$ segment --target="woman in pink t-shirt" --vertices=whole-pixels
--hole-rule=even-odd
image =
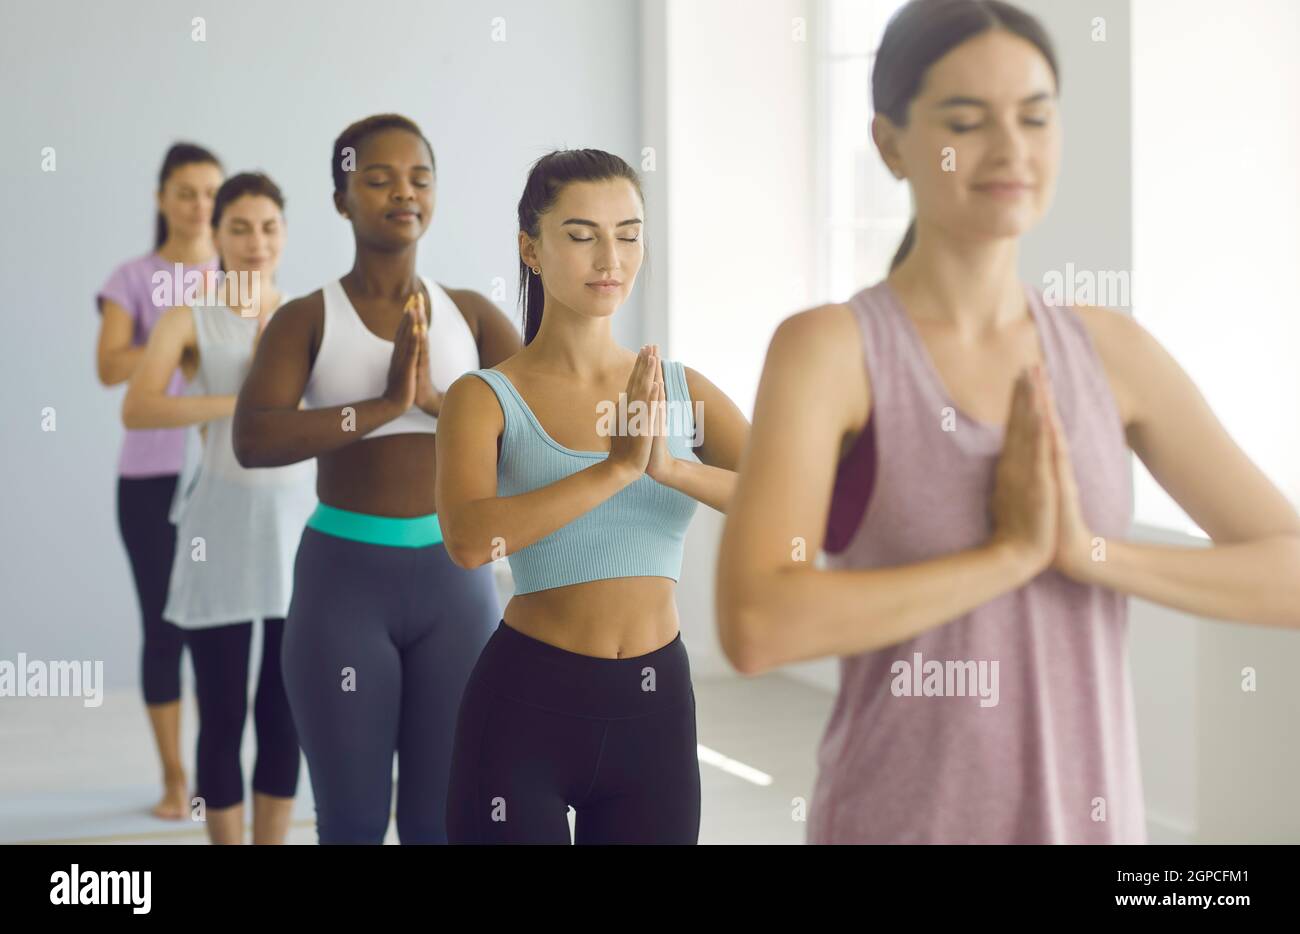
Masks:
[[[143,622],[142,678],[143,691],[163,769],[164,793],[152,812],[161,818],[180,819],[187,814],[188,792],[180,745],[180,670],[184,639],[182,631],[162,618],[175,547],[175,528],[168,519],[185,455],[185,429],[126,430],[118,462],[117,509],[119,529],[130,561]],[[219,161],[211,152],[194,144],[178,143],[169,149],[160,172],[154,251],[117,266],[95,298],[101,318],[96,360],[98,377],[105,387],[127,382],[142,356],[149,334],[164,311],[183,302],[186,274],[215,270],[217,262],[210,226],[214,196],[224,177]],[[187,360],[171,377],[167,395],[181,395],[195,363]]]
[[[1300,628],[1300,516],[1233,441],[1182,369],[1132,317],[1106,309],[1053,304],[1017,277],[1018,242],[1049,207],[1061,156],[1058,70],[1049,39],[1035,18],[995,0],[913,0],[890,20],[872,66],[873,138],[887,167],[910,185],[916,215],[887,277],[843,302],[808,310],[781,323],[771,341],[755,406],[754,425],[720,548],[718,604],[721,644],[736,668],[750,674],[804,659],[840,656],[841,684],[819,751],[817,781],[807,810],[809,843],[1141,843],[1147,838],[1126,641],[1128,594],[1200,616]],[[1178,548],[1127,541],[1132,507],[1129,449],[1214,541],[1211,548]]]

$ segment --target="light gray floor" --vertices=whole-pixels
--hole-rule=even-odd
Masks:
[[[158,794],[156,759],[143,705],[137,692],[106,693],[102,707],[86,709],[79,698],[4,698],[0,708],[0,843],[205,844],[207,839],[201,823],[161,821],[148,813]],[[796,799],[809,800],[815,773],[815,751],[833,699],[830,694],[778,674],[745,679],[729,676],[695,678],[703,798],[701,844],[802,844],[806,825],[799,817]],[[304,762],[289,844],[316,843],[310,786]],[[192,696],[187,690],[183,741],[192,773],[195,716]],[[757,784],[761,776],[742,777],[715,763],[718,757],[771,777],[770,784]],[[250,722],[245,734],[245,777],[250,776],[255,746]],[[397,843],[394,826],[390,823],[387,843]]]

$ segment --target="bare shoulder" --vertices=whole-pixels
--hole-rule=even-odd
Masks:
[[[870,410],[870,377],[866,370],[862,352],[862,338],[855,314],[847,303],[829,303],[798,312],[784,319],[776,329],[770,341],[765,369],[781,387],[802,386],[827,401],[838,400],[854,426],[865,424]]]
[[[717,387],[700,372],[689,366],[682,364],[682,369],[687,385],[688,393],[691,399],[699,400],[718,392]]]
[[[1126,314],[1106,307],[1087,305],[1072,305],[1068,307],[1083,325],[1096,351],[1108,368],[1121,364],[1125,345],[1132,342],[1134,335],[1133,330],[1134,321]]]
[[[774,346],[779,339],[784,347],[798,349],[813,349],[834,347],[852,338],[852,347],[858,347],[858,327],[852,310],[847,303],[829,303],[804,310],[791,315],[782,321],[774,333],[772,341]]]
[[[718,386],[697,370],[682,363],[681,367],[687,386],[688,394],[692,400],[728,399],[726,395]]]
[[[308,326],[315,327],[323,320],[324,310],[323,290],[319,289],[311,293],[289,300],[276,309],[272,318],[279,318],[293,323],[299,326]]]
[[[1071,305],[1072,309],[1082,321],[1099,350],[1111,352],[1122,349],[1125,344],[1139,338],[1145,331],[1130,314],[1103,306],[1083,305]]]
[[[504,426],[504,414],[493,388],[481,377],[471,372],[466,372],[453,381],[445,392],[439,420],[446,420],[449,415],[454,415],[457,421],[494,425],[496,434],[500,434]]]
[[[734,407],[729,398],[718,386],[697,370],[684,364],[680,364],[686,384],[688,397],[692,400],[706,403],[706,408],[711,410],[720,407],[712,403],[727,401],[729,407]]]
[[[1102,363],[1125,426],[1129,426],[1137,419],[1141,402],[1141,387],[1160,365],[1163,353],[1158,342],[1131,314],[1102,306],[1072,305],[1072,309],[1083,324]]]
[[[493,302],[481,293],[468,289],[451,288],[438,282],[439,287],[451,298],[473,333],[477,336],[480,324],[484,317],[493,311],[498,310]]]
[[[324,307],[323,290],[319,290],[293,299],[283,304],[274,311],[266,327],[266,337],[272,347],[301,347],[305,345],[310,359],[314,362],[323,337],[324,323]]]

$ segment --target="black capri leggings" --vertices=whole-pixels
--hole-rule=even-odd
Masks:
[[[199,731],[197,745],[197,792],[208,808],[219,809],[239,804],[244,798],[240,752],[248,705],[248,677],[252,623],[247,622],[188,631],[188,638],[196,679],[199,713]],[[264,620],[262,655],[254,707],[257,753],[251,788],[257,792],[291,799],[296,793],[300,762],[299,744],[281,673],[281,648],[285,623],[283,618]]]
[[[142,672],[143,692],[146,704],[153,705],[178,701],[181,694],[181,664],[185,638],[181,629],[163,618],[176,544],[176,530],[167,517],[178,480],[177,474],[143,478],[119,477],[117,489],[117,516],[119,529],[131,566],[143,624]]]
[[[639,657],[609,659],[576,654],[528,636],[500,621],[472,673],[461,704],[453,753],[447,815],[449,843],[570,843],[567,808],[575,808],[574,842],[578,844],[651,843],[697,844],[700,822],[700,789],[694,696],[687,654],[680,634],[665,646]]]

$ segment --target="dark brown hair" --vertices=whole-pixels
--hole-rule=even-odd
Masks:
[[[231,203],[240,197],[251,194],[264,196],[270,199],[283,211],[285,203],[281,190],[268,176],[260,172],[245,172],[232,176],[224,182],[216,194],[211,223],[214,230],[218,227],[223,211]]]
[[[901,128],[907,125],[909,106],[920,90],[927,69],[959,44],[990,30],[1000,29],[1031,42],[1047,60],[1059,88],[1060,76],[1053,45],[1041,23],[1031,15],[1001,0],[911,0],[889,20],[875,57],[871,76],[873,109]],[[891,271],[901,263],[914,244],[916,223],[913,218],[890,265]]]
[[[213,153],[197,144],[179,142],[172,145],[165,156],[159,175],[158,189],[160,193],[173,172],[184,165],[193,164],[211,164],[222,170],[221,163]],[[154,250],[160,249],[168,237],[168,226],[162,211],[157,211]]]

